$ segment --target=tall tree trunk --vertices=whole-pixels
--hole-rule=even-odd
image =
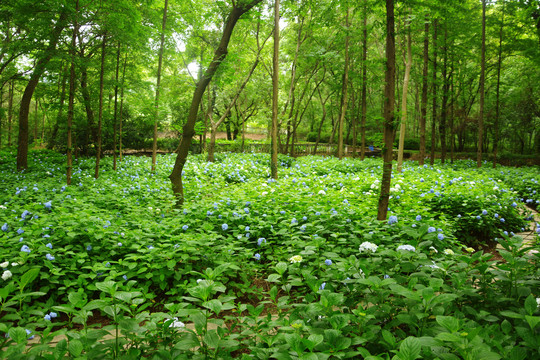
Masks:
[[[497,72],[496,95],[496,112],[494,124],[493,154],[493,168],[496,168],[498,151],[499,136],[500,114],[500,82],[502,62],[502,51],[503,35],[505,15],[505,0],[502,0],[502,16],[501,23],[499,31],[499,42],[497,64]]]
[[[341,105],[340,107],[341,111],[339,120],[338,143],[338,158],[341,159],[343,158],[343,140],[344,122],[347,109],[347,89],[349,74],[349,32],[349,23],[350,9],[351,8],[347,7],[345,26],[347,30],[347,33],[345,38],[344,71],[342,81],[342,92]]]
[[[56,144],[56,139],[59,127],[60,121],[62,121],[64,104],[65,103],[66,85],[68,78],[66,71],[65,72],[62,65],[61,76],[61,85],[59,109],[56,117],[56,121],[53,126],[52,133],[48,142],[47,147],[49,149],[53,149]]]
[[[157,79],[156,85],[155,102],[154,106],[155,106],[154,122],[153,137],[152,158],[152,162],[151,171],[154,172],[156,165],[157,143],[158,115],[159,117],[159,105],[160,83],[161,79],[162,63],[164,47],[166,24],[167,18],[167,14],[168,0],[165,0],[162,23],[162,27],[160,43],[158,62]]]
[[[87,117],[87,128],[85,140],[85,148],[88,148],[90,141],[90,135],[92,138],[92,143],[97,144],[98,139],[97,132],[97,127],[95,126],[94,115],[94,111],[91,102],[90,93],[88,89],[87,76],[87,72],[86,65],[83,65],[81,69],[81,92],[84,104]]]
[[[119,121],[118,128],[119,126],[119,161],[121,162],[122,160],[123,148],[122,149],[123,143],[122,141],[123,137],[123,113],[124,93],[125,77],[127,62],[128,51],[126,51],[126,55],[125,55],[122,73],[121,92],[120,98]]]
[[[48,45],[44,53],[38,60],[23,94],[21,101],[19,113],[19,131],[18,138],[17,161],[17,170],[20,171],[27,169],[28,165],[27,157],[28,153],[28,137],[29,133],[28,128],[28,120],[30,104],[32,96],[41,76],[45,70],[46,66],[51,59],[56,48],[59,38],[64,27],[67,17],[67,12],[62,12],[59,17],[52,32]]]
[[[184,199],[182,180],[182,171],[188,156],[189,149],[194,132],[194,128],[197,117],[200,102],[208,85],[222,61],[224,60],[227,54],[227,48],[235,26],[239,18],[253,7],[263,1],[261,0],[252,0],[244,5],[240,4],[236,4],[231,11],[225,23],[220,43],[214,54],[214,58],[205,72],[204,76],[200,78],[195,89],[186,124],[184,125],[182,139],[177,151],[178,154],[174,166],[173,170],[169,177],[172,185],[172,189],[177,201],[177,206],[182,206]]]
[[[72,169],[72,127],[74,111],[75,85],[75,57],[76,41],[78,29],[78,21],[75,19],[73,28],[72,33],[70,54],[71,60],[69,82],[68,110],[67,115],[67,158],[66,181],[66,185],[71,185]],[[74,17],[77,18],[79,9],[79,0],[76,0]]]
[[[34,142],[37,140],[38,136],[39,119],[38,116],[38,103],[39,103],[38,99],[35,100],[34,115],[34,132],[33,137]]]
[[[323,114],[318,128],[317,138],[313,151],[313,155],[316,155],[317,149],[320,142],[322,128],[327,115],[326,104],[326,103],[329,98],[331,94],[328,95],[324,101],[323,100],[322,95],[320,89],[318,89],[319,98],[321,103],[322,109]]]
[[[445,19],[444,28],[443,53],[443,66],[442,71],[443,89],[441,109],[441,116],[439,129],[441,145],[441,163],[445,164],[447,150],[446,141],[447,140],[446,131],[447,123],[446,125],[447,116],[448,108],[447,110],[448,100],[449,87],[448,72],[448,58],[447,35],[447,22]]]
[[[13,108],[14,86],[14,80],[11,80],[10,82],[8,94],[8,146],[11,147],[12,143],[12,130]]]
[[[101,58],[100,81],[99,102],[98,115],[97,142],[96,158],[95,175],[96,180],[99,176],[99,166],[101,157],[102,145],[102,128],[103,106],[103,99],[104,77],[104,72],[106,51],[106,34],[103,34],[102,38],[101,51]]]
[[[481,167],[482,159],[483,134],[484,118],[484,109],[485,87],[485,55],[486,47],[485,49],[486,35],[485,31],[486,23],[486,0],[482,0],[482,33],[481,56],[481,68],[479,89],[480,93],[480,104],[478,124],[478,134],[477,167]]]
[[[273,62],[272,85],[273,83],[272,108],[272,125],[271,148],[271,176],[274,180],[278,178],[277,160],[278,148],[277,139],[278,141],[278,111],[279,89],[279,35],[280,31],[279,24],[279,12],[280,4],[279,0],[275,0],[274,9],[274,41]]]
[[[364,0],[363,25],[362,52],[362,105],[361,128],[361,160],[365,160],[366,138],[366,129],[367,107],[367,16],[368,18],[367,6],[368,0]]]
[[[119,78],[120,56],[121,45],[118,43],[116,63],[115,78],[114,101],[113,127],[113,170],[117,171],[117,132],[118,98]]]
[[[408,88],[412,63],[411,37],[410,28],[410,22],[408,19],[406,24],[407,32],[407,58],[402,91],[401,114],[400,134],[399,138],[398,159],[397,168],[397,172],[401,172],[402,170],[404,147],[404,143],[407,121],[407,100]]]
[[[434,165],[435,157],[436,135],[435,137],[435,126],[437,122],[437,59],[437,36],[438,20],[439,19],[435,18],[433,24],[434,31],[433,34],[433,63],[432,86],[433,101],[432,110],[431,138],[430,164],[430,165]]]
[[[426,154],[426,123],[427,105],[428,83],[428,74],[429,46],[429,24],[428,17],[426,14],[425,23],[425,34],[424,38],[423,59],[423,70],[422,85],[421,106],[420,129],[420,154],[419,165],[422,166],[424,165],[424,161]]]
[[[378,207],[377,220],[386,220],[388,208],[391,179],[393,152],[393,144],[395,133],[395,117],[394,113],[395,91],[395,39],[394,16],[394,0],[386,0],[386,60],[385,83],[384,120],[384,137],[383,166],[383,172]]]
[[[2,147],[4,131],[3,133],[3,127],[4,111],[0,111],[0,150]],[[0,85],[0,109],[3,109],[4,101],[4,87]]]

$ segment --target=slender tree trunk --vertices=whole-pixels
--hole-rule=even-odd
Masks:
[[[280,31],[279,24],[279,12],[280,4],[279,0],[274,0],[274,40],[273,63],[273,67],[272,82],[273,86],[272,105],[272,134],[271,141],[272,145],[271,156],[271,176],[274,180],[278,178],[277,160],[278,148],[277,140],[278,138],[278,111],[279,89],[279,35]],[[294,82],[294,77],[292,81]]]
[[[0,111],[0,150],[2,147],[4,131],[3,133],[3,127],[4,111]],[[0,86],[0,109],[3,109],[4,101],[4,87],[2,86]]]
[[[122,140],[123,138],[123,111],[124,95],[125,75],[126,71],[127,61],[128,52],[126,50],[126,55],[125,55],[122,74],[121,93],[120,98],[119,121],[119,161],[121,162],[122,160],[123,148],[122,149],[123,144]]]
[[[345,55],[344,53],[345,60],[343,77],[342,82],[342,86],[341,111],[339,120],[338,143],[338,158],[341,159],[343,158],[343,140],[344,122],[347,109],[347,95],[348,87],[347,89],[349,74],[349,24],[350,9],[348,6],[347,8],[345,25],[347,29],[347,33],[345,39]]]
[[[117,132],[118,100],[119,76],[120,58],[120,52],[121,48],[120,43],[118,43],[116,63],[115,78],[114,101],[113,127],[113,170],[117,171]]]
[[[39,125],[38,114],[38,104],[39,102],[37,98],[34,103],[35,107],[34,108],[34,135],[33,133],[34,142],[37,140],[38,136],[38,129]]]
[[[47,149],[53,149],[56,144],[56,139],[59,127],[59,125],[62,120],[66,91],[66,83],[68,79],[67,73],[64,70],[62,65],[62,72],[61,85],[59,109],[56,117],[56,121],[53,126],[51,135],[47,145]]]
[[[499,42],[497,64],[497,73],[496,96],[496,112],[494,124],[493,156],[493,168],[496,168],[497,162],[498,149],[499,137],[500,113],[500,82],[502,62],[502,51],[503,35],[505,15],[505,0],[502,0],[502,14],[501,25],[499,31]]]
[[[33,72],[23,94],[21,101],[19,115],[19,131],[18,138],[17,161],[17,169],[19,172],[28,168],[28,161],[27,157],[28,153],[28,134],[29,136],[28,121],[30,104],[32,96],[41,76],[45,70],[46,66],[51,59],[55,50],[59,39],[67,18],[67,12],[62,12],[57,22],[56,23],[46,50],[42,57],[37,62]]]
[[[322,108],[323,115],[322,115],[320,124],[319,124],[316,143],[315,143],[313,151],[313,155],[316,155],[318,146],[320,142],[322,128],[326,117],[327,116],[326,103],[330,95],[323,101],[322,95],[320,89],[318,89],[318,92]]]
[[[428,84],[428,75],[429,43],[429,24],[428,17],[426,14],[425,23],[425,30],[423,54],[423,68],[422,87],[421,106],[420,129],[420,154],[419,165],[422,166],[424,165],[424,161],[426,154],[426,122],[427,106]]]
[[[363,27],[362,52],[362,105],[361,128],[361,160],[365,160],[366,140],[366,129],[367,107],[367,16],[368,18],[367,6],[368,0],[364,0]]]
[[[391,179],[393,152],[393,143],[395,135],[395,117],[394,113],[395,91],[395,38],[394,15],[394,0],[386,0],[386,60],[385,83],[384,121],[384,141],[385,145],[383,153],[383,172],[378,207],[377,220],[386,220],[388,208]]]
[[[432,85],[433,103],[432,107],[431,142],[430,161],[430,165],[434,165],[435,157],[436,136],[435,135],[435,126],[437,122],[437,73],[437,37],[438,19],[435,18],[433,24],[434,31],[433,34],[433,64]]]
[[[159,56],[158,61],[157,80],[156,84],[155,105],[154,124],[153,137],[152,160],[152,164],[151,171],[154,172],[156,165],[157,143],[157,132],[158,126],[159,106],[160,84],[161,79],[162,63],[164,47],[166,24],[167,18],[167,14],[168,0],[165,0],[162,23],[162,27],[160,43]]]
[[[101,155],[102,147],[102,128],[103,106],[103,99],[104,77],[104,72],[106,51],[106,37],[105,33],[102,37],[101,52],[101,60],[100,81],[99,102],[98,115],[97,142],[96,158],[95,175],[96,180],[99,176],[99,167]]]
[[[253,0],[244,5],[236,4],[231,11],[225,23],[219,46],[216,50],[212,61],[206,70],[204,75],[199,80],[195,89],[186,124],[184,125],[182,139],[177,151],[178,154],[174,166],[173,170],[169,177],[172,185],[172,190],[176,197],[178,207],[182,206],[184,199],[182,180],[182,171],[188,156],[190,146],[194,132],[194,128],[197,117],[200,102],[204,94],[205,90],[222,61],[224,60],[227,54],[227,48],[235,26],[239,18],[253,7],[263,1],[261,0]]]
[[[478,134],[477,167],[481,167],[482,159],[483,134],[484,118],[484,108],[485,86],[485,55],[486,47],[485,49],[486,35],[485,31],[486,25],[486,0],[482,0],[482,33],[481,56],[481,60],[480,87],[480,104],[478,124]]]
[[[441,116],[439,129],[441,145],[441,163],[445,164],[447,148],[446,142],[447,138],[446,130],[447,110],[449,86],[448,73],[447,69],[448,61],[447,33],[447,22],[445,19],[444,28],[443,53],[443,66],[442,71],[443,89],[441,109]]]
[[[397,172],[401,172],[402,170],[404,147],[404,143],[407,121],[407,100],[408,88],[412,63],[411,37],[410,28],[410,23],[407,19],[406,29],[407,27],[407,58],[405,71],[402,91],[401,114],[400,134],[399,141]]]
[[[83,65],[81,69],[81,92],[84,104],[87,117],[87,128],[85,140],[85,148],[88,148],[90,141],[90,135],[92,138],[92,143],[97,144],[98,138],[97,131],[97,127],[95,126],[94,113],[91,102],[90,93],[88,89],[87,76],[87,72],[86,65]]]
[[[14,80],[11,80],[10,82],[8,94],[8,146],[11,147],[12,143],[12,128],[13,108],[14,86]]]
[[[78,23],[76,19],[74,22],[72,33],[70,54],[71,56],[71,60],[69,82],[68,110],[67,115],[67,159],[66,184],[71,186],[72,168],[72,153],[73,149],[72,140],[72,130],[74,110],[75,86],[75,57],[76,41],[78,29]],[[76,0],[74,17],[77,17],[79,9],[79,0]]]

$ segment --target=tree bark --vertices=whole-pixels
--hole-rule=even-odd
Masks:
[[[152,154],[152,160],[151,171],[154,172],[156,165],[157,143],[158,115],[159,117],[159,103],[160,87],[163,56],[167,15],[168,0],[165,0],[162,23],[162,27],[158,60],[158,65],[156,86],[155,101],[154,105],[155,109],[154,118],[153,141]]]
[[[446,142],[447,138],[446,130],[447,124],[446,124],[448,109],[447,110],[449,88],[448,69],[448,58],[447,35],[447,21],[445,18],[444,29],[443,52],[443,66],[442,70],[443,90],[441,108],[441,116],[439,129],[441,146],[441,163],[444,164],[446,159],[447,146]]]
[[[120,98],[119,121],[118,127],[119,127],[119,160],[121,163],[122,159],[122,148],[123,142],[122,144],[123,132],[123,111],[124,93],[125,77],[127,62],[127,56],[128,52],[126,50],[126,55],[125,55],[122,74],[121,93]]]
[[[481,167],[482,159],[483,134],[484,118],[484,109],[485,87],[485,56],[486,46],[485,48],[486,36],[485,30],[486,24],[486,0],[482,0],[482,35],[481,54],[481,58],[480,87],[480,104],[478,124],[478,134],[477,167]]]
[[[433,101],[432,110],[431,138],[430,164],[430,165],[434,166],[435,156],[436,137],[435,134],[435,126],[437,122],[437,59],[437,37],[438,19],[435,18],[433,24],[434,31],[433,34],[433,63],[432,86]]]
[[[342,82],[342,92],[341,105],[340,107],[341,111],[339,120],[338,143],[338,158],[341,159],[343,158],[343,141],[344,121],[347,109],[347,89],[349,74],[349,34],[348,32],[349,28],[349,24],[350,8],[347,6],[346,19],[345,25],[347,29],[347,33],[345,39],[345,59],[344,70]]]
[[[200,102],[208,85],[222,61],[224,60],[227,54],[227,48],[235,26],[240,17],[263,0],[253,0],[244,5],[238,4],[232,9],[226,21],[223,31],[219,46],[216,50],[212,61],[206,70],[203,77],[198,81],[192,100],[187,121],[183,128],[182,140],[177,150],[178,154],[172,172],[169,177],[172,185],[173,192],[176,197],[176,203],[178,207],[182,206],[184,199],[182,180],[182,171],[188,156],[189,149],[194,132],[194,128],[197,117]]]
[[[406,29],[407,27],[407,58],[402,91],[401,108],[401,118],[400,131],[399,142],[398,155],[397,172],[401,172],[402,168],[404,148],[404,143],[407,121],[407,100],[408,88],[412,63],[411,37],[410,28],[410,23],[407,19]]]
[[[69,82],[68,110],[67,115],[67,158],[66,181],[66,185],[71,185],[72,169],[72,155],[73,149],[72,142],[72,129],[74,110],[75,86],[75,57],[76,41],[78,30],[78,23],[75,18],[72,33],[70,54],[71,60]],[[74,17],[77,17],[79,8],[79,0],[76,0]]]
[[[500,114],[500,82],[502,62],[502,51],[503,35],[505,15],[505,0],[502,0],[502,14],[501,25],[499,31],[499,42],[497,64],[497,72],[496,95],[496,112],[494,124],[493,156],[493,168],[496,168],[498,151],[499,136]]]
[[[383,153],[383,172],[378,207],[377,220],[386,220],[389,200],[389,194],[391,179],[393,151],[393,144],[395,133],[395,116],[394,112],[395,92],[395,39],[394,16],[394,0],[386,0],[386,60],[385,83],[384,120],[384,141],[385,145]]]
[[[274,41],[273,62],[272,85],[273,83],[272,102],[272,124],[271,147],[271,161],[270,165],[271,171],[271,177],[276,180],[278,177],[277,159],[278,149],[278,111],[279,89],[279,35],[280,31],[279,24],[279,10],[280,4],[279,0],[275,0],[274,9]],[[294,78],[292,80],[294,83]]]
[[[118,43],[116,63],[115,76],[114,102],[113,126],[113,170],[117,171],[117,132],[118,100],[119,77],[120,59],[120,52],[121,48],[120,43]]]
[[[104,76],[104,72],[106,51],[106,36],[104,33],[102,37],[101,52],[101,60],[100,81],[99,102],[98,115],[97,142],[96,159],[95,174],[95,178],[98,179],[99,177],[99,169],[102,147],[102,128],[103,106],[103,98]]]
[[[47,65],[53,56],[53,53],[56,48],[61,33],[66,24],[67,12],[62,12],[59,17],[52,32],[48,45],[44,53],[38,60],[23,94],[21,101],[19,115],[19,131],[18,138],[17,161],[17,169],[19,172],[28,168],[28,139],[29,133],[28,125],[29,109],[32,96]]]
[[[420,154],[419,165],[422,166],[424,165],[424,161],[426,154],[426,119],[427,107],[428,79],[429,37],[429,24],[428,17],[426,14],[425,23],[425,30],[423,54],[423,70],[422,85],[421,106],[420,129]]]
[[[364,0],[363,28],[362,51],[362,105],[361,128],[361,160],[365,160],[366,138],[366,129],[367,107],[367,19],[368,15],[367,8],[367,4],[368,0]]]
[[[11,80],[10,83],[8,94],[8,146],[11,147],[12,143],[12,130],[13,108],[14,86],[14,80]]]

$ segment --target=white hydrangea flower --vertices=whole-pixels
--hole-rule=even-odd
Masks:
[[[303,260],[302,256],[299,255],[295,255],[293,256],[288,260],[292,263],[299,263]]]
[[[438,253],[438,251],[435,247],[431,246],[428,248],[436,253]]]
[[[377,251],[378,247],[376,244],[369,242],[365,241],[367,242],[363,242],[359,247],[359,252],[369,252],[369,251],[373,252],[373,253]]]
[[[10,262],[6,261],[2,263],[1,262],[0,267],[5,268],[10,264],[8,263]]]
[[[398,246],[397,250],[400,251],[398,250],[403,250],[408,251],[415,252],[415,249],[416,250],[414,246],[410,245],[406,244],[408,245],[402,245]]]
[[[2,275],[2,279],[5,281],[6,281],[10,278],[12,277],[12,273],[8,270],[5,270]]]
[[[444,252],[444,254],[449,255],[453,255],[456,254],[452,251],[454,250],[449,249],[445,249]]]
[[[185,324],[183,322],[179,321],[177,317],[172,318],[173,322],[168,326],[171,328],[185,328]]]
[[[540,298],[536,298],[537,305],[540,309]]]
[[[317,193],[320,195],[326,195],[326,192],[323,190],[321,190]]]

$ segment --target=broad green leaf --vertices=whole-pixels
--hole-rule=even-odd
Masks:
[[[401,342],[399,349],[398,355],[401,360],[413,360],[417,359],[420,355],[421,349],[421,343],[417,338],[413,337],[408,337]]]
[[[69,342],[68,349],[70,354],[75,357],[80,356],[83,350],[83,345],[81,341],[77,339],[74,339]]]

